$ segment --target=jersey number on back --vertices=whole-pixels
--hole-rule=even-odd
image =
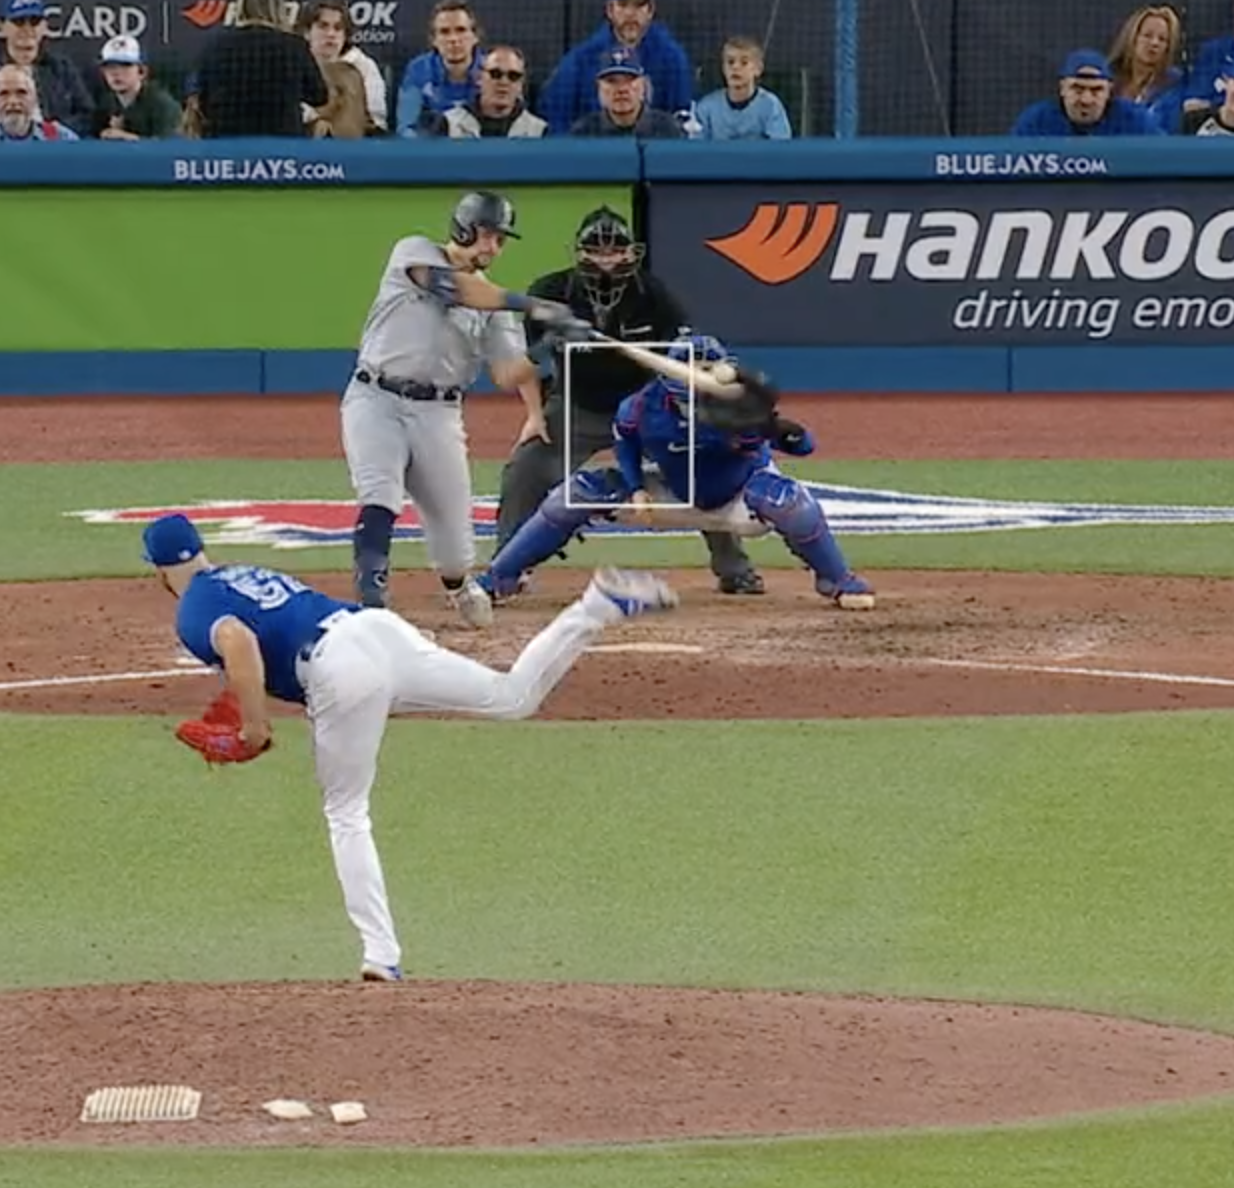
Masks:
[[[223,580],[229,587],[244,597],[256,603],[264,610],[273,610],[283,605],[294,595],[308,589],[305,585],[292,577],[269,570],[255,567],[237,567],[234,572],[227,573]]]

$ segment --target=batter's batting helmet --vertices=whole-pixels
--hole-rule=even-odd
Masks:
[[[514,231],[515,211],[512,203],[501,195],[486,191],[476,191],[465,195],[456,206],[450,221],[450,234],[453,241],[463,247],[468,247],[475,243],[480,229],[491,230],[516,239],[521,237]]]

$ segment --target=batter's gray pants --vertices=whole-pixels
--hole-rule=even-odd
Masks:
[[[536,438],[522,444],[512,454],[502,472],[498,521],[498,548],[505,544],[538,507],[549,491],[565,477],[567,458],[563,447],[564,429],[563,404],[551,396],[545,407],[545,418],[552,443]],[[571,473],[585,465],[595,454],[611,449],[613,438],[612,420],[603,414],[575,407],[571,411],[571,439],[568,445],[568,465]],[[752,565],[738,537],[729,533],[702,532],[709,551],[712,572],[718,577],[734,577],[752,570]]]

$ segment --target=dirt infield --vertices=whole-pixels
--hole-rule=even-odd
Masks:
[[[1234,1039],[1076,1014],[1019,1008],[645,988],[413,982],[404,986],[95,987],[0,995],[0,1142],[518,1145],[1001,1121],[1226,1092],[1234,1088]],[[764,599],[723,599],[700,570],[674,575],[685,597],[681,615],[624,626],[578,666],[544,708],[548,719],[798,718],[1065,713],[1234,706],[1223,645],[1234,617],[1234,582],[960,573],[874,573],[881,603],[874,614],[843,614],[820,603],[802,572],[773,571]],[[1219,398],[915,398],[798,400],[791,409],[819,432],[825,456],[872,458],[1057,457],[1234,458],[1234,412]],[[165,714],[193,713],[203,704],[205,681],[179,662],[167,596],[150,580],[0,586],[6,614],[0,712]],[[0,401],[0,462],[337,456],[337,414],[332,400]],[[444,643],[501,666],[579,587],[583,574],[550,568],[487,636],[460,631],[426,573],[397,575],[395,604]],[[201,1122],[111,1131],[75,1122],[86,1091],[128,1080],[184,1080],[207,1093]],[[349,1130],[324,1121],[275,1124],[259,1111],[265,1098],[367,1101],[373,1121]],[[502,456],[519,422],[516,401],[474,401],[468,420],[476,456]],[[347,579],[332,574],[320,584],[342,594]]]

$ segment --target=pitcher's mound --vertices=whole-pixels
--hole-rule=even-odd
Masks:
[[[611,986],[418,981],[399,985],[326,984],[156,985],[75,988],[0,994],[0,1142],[496,1146],[826,1132],[841,1129],[998,1122],[1222,1093],[1234,1088],[1234,1037],[1064,1011],[942,1002],[834,998],[816,995]],[[203,1091],[200,1120],[184,1123],[101,1125],[78,1122],[83,1097],[98,1086],[180,1083]],[[262,1112],[261,1103],[280,1096],[307,1100],[316,1112],[311,1120],[279,1123]],[[362,1100],[370,1120],[347,1128],[330,1121],[329,1104],[341,1100]]]

